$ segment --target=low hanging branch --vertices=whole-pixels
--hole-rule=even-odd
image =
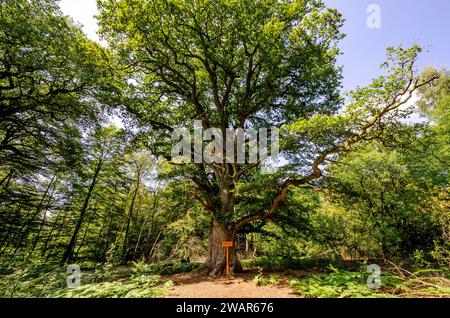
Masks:
[[[323,173],[320,166],[327,160],[328,156],[352,151],[352,146],[366,140],[371,140],[370,132],[382,118],[386,114],[393,111],[406,104],[412,97],[414,92],[421,87],[426,85],[432,82],[439,77],[435,76],[420,83],[418,79],[414,79],[411,71],[411,78],[405,90],[395,96],[391,102],[380,110],[367,121],[359,134],[348,139],[340,145],[331,147],[325,150],[316,158],[311,167],[312,173],[309,175],[299,179],[288,179],[282,183],[278,192],[272,202],[271,208],[265,214],[254,214],[246,216],[234,223],[233,232],[237,233],[241,227],[248,223],[255,221],[271,219],[280,207],[280,204],[286,201],[287,192],[291,186],[302,186],[322,177]],[[411,62],[410,70],[415,62]]]

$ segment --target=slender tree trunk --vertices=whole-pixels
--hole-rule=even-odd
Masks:
[[[6,233],[2,239],[1,243],[0,244],[0,257],[7,248],[9,246],[7,245],[8,239],[10,236],[11,231],[14,225],[12,221],[8,227],[8,231],[7,229]]]
[[[58,211],[58,212],[55,219],[54,218],[53,224],[47,237],[41,249],[41,256],[43,257],[47,251],[48,245],[52,240],[53,236],[53,234],[57,228],[60,217],[63,213],[64,210],[64,214],[63,219],[64,220],[67,213],[66,205],[64,205],[62,209]]]
[[[138,179],[135,191],[134,191],[128,214],[127,219],[125,234],[123,245],[122,254],[122,260],[125,264],[128,260],[128,239],[130,228],[132,215],[133,213],[135,201],[140,185],[140,176],[138,176]]]
[[[51,205],[55,189],[54,185],[50,194],[49,199],[47,203],[46,209],[44,210],[43,217],[40,224],[38,231],[34,239],[29,253],[26,260],[27,263],[32,256],[35,250],[37,245],[41,238],[41,234],[43,231],[47,218],[47,213]]]
[[[101,224],[102,224],[98,235],[95,241],[95,247],[94,252],[93,254],[95,259],[99,260],[99,251],[101,247],[102,239],[102,235],[104,231],[104,230],[107,226],[108,223],[107,220],[110,219],[111,211],[110,209],[110,212],[106,213],[105,214],[102,220]]]
[[[13,230],[13,227],[16,225],[12,222],[11,221],[5,234],[2,233],[2,240],[0,244],[0,256],[5,252],[9,245],[8,242],[9,237],[10,239],[10,234]],[[20,211],[20,207],[14,211],[14,215],[15,214],[19,211]]]
[[[113,254],[112,258],[113,258],[117,255],[119,257],[123,256],[122,255],[121,253],[119,256],[119,250],[118,252],[117,247],[122,236],[123,231],[125,227],[125,223],[127,222],[123,222],[122,224],[121,222],[120,228],[118,232],[119,233],[115,235],[113,246],[114,246],[114,249],[112,250]],[[124,199],[124,202],[122,206],[121,205],[121,210],[124,210],[125,208],[126,203]],[[106,255],[108,256],[108,251],[106,251]]]
[[[61,260],[61,265],[63,265],[67,262],[72,262],[73,252],[76,243],[77,237],[82,225],[86,212],[88,208],[90,199],[93,193],[97,180],[99,174],[101,170],[102,165],[102,161],[100,159],[96,168],[90,185],[89,190],[87,195],[77,223],[74,231],[70,241],[67,247],[63,257]]]
[[[23,223],[19,230],[17,237],[17,244],[13,254],[14,256],[22,245],[22,244],[26,244],[22,247],[26,247],[27,243],[27,239],[30,229],[30,228],[33,223],[35,219],[39,214],[44,206],[45,200],[47,199],[48,193],[53,184],[54,180],[55,180],[56,174],[55,174],[50,181],[42,197],[42,198],[35,211],[32,215],[28,220],[28,221]]]
[[[28,263],[29,260],[32,256],[41,237],[41,234],[44,226],[46,222],[47,215],[47,211],[48,210],[44,211],[43,217],[40,224],[38,231],[34,239],[30,250],[28,255],[26,259],[26,263]]]
[[[150,260],[152,258],[154,250],[155,250],[157,244],[158,244],[160,236],[161,236],[162,232],[162,229],[158,234],[149,252],[149,255],[147,259]]]
[[[55,245],[51,244],[47,251],[47,245],[60,237],[62,232],[64,228],[64,224],[65,224],[68,217],[70,204],[66,204],[62,209],[62,211],[64,211],[61,221],[59,225],[60,226],[54,225],[58,227],[55,228],[56,232],[49,240],[44,249],[43,250],[43,255],[42,253],[43,257],[45,252],[46,254],[46,261],[48,261],[49,260],[51,255],[55,248]]]
[[[75,258],[78,258],[79,253],[85,242],[87,235],[88,231],[89,233],[89,228],[91,224],[92,218],[93,217],[89,217],[89,220],[85,230],[82,238],[80,244],[79,244],[76,252],[75,253]]]
[[[143,222],[140,229],[137,241],[135,247],[134,251],[134,255],[138,255],[137,254],[144,229],[147,223],[148,218],[148,214],[146,214]],[[142,195],[140,195],[139,198],[137,212],[139,214],[141,210],[141,207]]]
[[[101,247],[100,245],[101,250],[99,252],[98,260],[102,262],[102,265],[106,260],[106,255],[108,251],[109,240],[112,229],[113,222],[113,218],[112,215],[110,219],[109,217],[109,222],[106,233],[105,238],[104,245],[103,243]],[[100,240],[101,237],[99,236],[98,240]]]
[[[147,259],[150,259],[151,253],[151,244],[150,239],[153,232],[154,222],[158,200],[157,199],[157,192],[156,190],[153,194],[153,207],[151,210],[151,214],[149,226],[146,238],[145,237],[144,257],[145,255],[148,250]]]

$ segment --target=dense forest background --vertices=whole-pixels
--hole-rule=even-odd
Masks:
[[[57,2],[49,0],[31,1],[1,1],[0,8],[0,266],[2,275],[11,275],[20,269],[78,264],[85,270],[143,262],[147,264],[202,263],[208,256],[211,216],[193,193],[196,183],[185,176],[191,171],[173,165],[155,149],[160,137],[150,114],[145,119],[136,101],[142,92],[128,91],[127,66],[117,62],[115,52],[87,39],[78,26],[60,12]],[[241,260],[253,260],[253,264],[279,266],[303,265],[307,262],[384,260],[430,268],[450,267],[450,198],[449,175],[450,151],[450,71],[430,67],[419,71],[417,78],[434,78],[416,90],[414,97],[395,124],[381,123],[376,135],[370,136],[351,150],[329,158],[322,163],[323,177],[304,186],[289,188],[285,201],[271,219],[261,218],[242,226],[236,236],[236,250]],[[252,212],[272,200],[277,174],[262,180],[256,172],[247,176],[246,183],[240,187],[242,208]],[[308,138],[332,138],[325,126],[338,127],[324,117],[307,127]],[[375,82],[374,86],[362,89],[357,94],[369,94],[379,88],[391,93],[388,86]],[[288,138],[287,152],[292,155],[294,143]],[[248,191],[258,183],[257,192]]]

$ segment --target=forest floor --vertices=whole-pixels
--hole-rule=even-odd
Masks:
[[[262,286],[255,284],[255,278],[258,274],[257,269],[250,268],[241,273],[230,276],[222,276],[214,278],[209,277],[206,272],[201,272],[181,273],[162,277],[162,279],[173,281],[175,285],[166,290],[165,297],[170,298],[294,298],[299,296],[293,289],[289,287],[289,277],[282,273],[276,273],[277,280],[276,284]]]
[[[200,263],[153,263],[137,262],[127,266],[117,266],[107,265],[95,268],[83,268],[82,274],[79,278],[80,286],[75,288],[69,288],[67,274],[59,265],[43,266],[39,265],[23,268],[6,268],[0,272],[0,298],[49,298],[152,298],[156,297],[177,298],[260,298],[293,298],[390,297],[417,297],[450,298],[450,268],[446,266],[441,268],[416,268],[407,270],[389,262],[381,267],[380,288],[374,289],[368,285],[367,263],[341,262],[338,267],[330,263],[298,267],[291,264],[290,268],[277,264],[276,260],[260,259],[245,262],[244,271],[233,276],[220,276],[212,279]]]
[[[367,273],[356,271],[341,270],[333,267],[327,269],[316,267],[305,269],[272,270],[262,272],[260,267],[246,267],[244,272],[231,276],[221,276],[214,278],[209,277],[207,272],[203,270],[194,270],[194,271],[161,276],[160,279],[167,287],[164,292],[164,297],[169,298],[277,298],[318,297],[435,297],[450,297],[450,282],[447,270],[443,271],[435,270],[421,270],[418,272],[429,272],[427,276],[419,277],[412,273],[408,277],[401,272],[397,276],[386,271],[383,275],[383,287],[378,290],[372,290],[366,285]]]

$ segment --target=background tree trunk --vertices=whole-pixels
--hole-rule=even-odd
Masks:
[[[71,262],[73,257],[73,251],[75,247],[78,234],[80,230],[85,217],[86,212],[88,208],[91,197],[94,191],[95,186],[97,182],[97,179],[102,167],[103,162],[100,160],[97,165],[90,185],[84,204],[79,217],[74,231],[69,244],[67,246],[66,250],[62,259],[60,263],[63,265],[67,262]]]

